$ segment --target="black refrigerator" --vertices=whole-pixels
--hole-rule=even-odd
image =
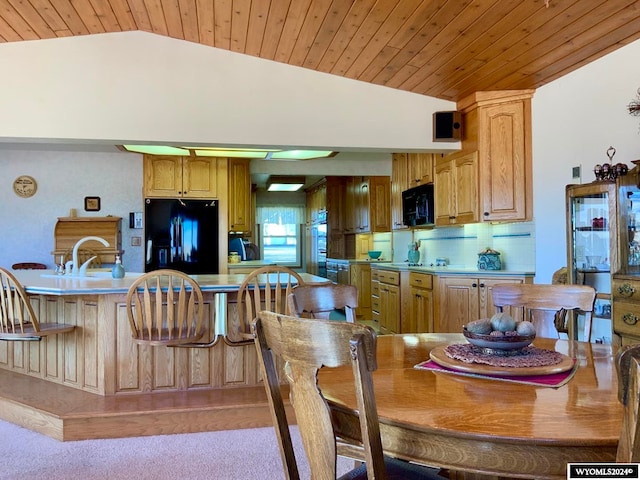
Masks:
[[[165,268],[178,270],[188,274],[219,274],[218,231],[218,200],[156,199],[145,199],[145,272]]]

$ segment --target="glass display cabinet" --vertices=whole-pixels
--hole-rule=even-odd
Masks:
[[[618,190],[616,181],[597,181],[589,184],[567,185],[566,190],[567,222],[568,283],[589,285],[594,287],[597,292],[590,339],[578,338],[584,340],[610,342],[612,334],[611,273],[619,270],[618,226]],[[578,317],[578,331],[583,331],[583,319]]]

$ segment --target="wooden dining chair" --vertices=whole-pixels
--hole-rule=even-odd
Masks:
[[[618,380],[618,399],[623,406],[623,414],[621,431],[618,444],[616,459],[616,463],[640,463],[640,344],[632,344],[621,347],[617,354],[615,363]]]
[[[40,323],[36,314],[22,285],[10,271],[0,267],[0,340],[21,341],[38,341],[47,336],[70,332],[74,329],[74,325],[54,323]]]
[[[202,338],[205,332],[203,295],[200,287],[196,281],[187,275],[179,271],[167,269],[162,269],[149,272],[141,276],[132,283],[128,291],[126,299],[127,312],[133,339],[137,344],[143,344],[155,346],[187,346],[195,343]]]
[[[15,263],[12,265],[12,269],[15,270],[43,270],[47,268],[45,264],[37,262],[18,262],[20,263]]]
[[[296,400],[293,407],[312,477],[317,480],[336,479],[337,451],[331,413],[327,402],[317,384],[317,376],[320,368],[351,366],[353,370],[365,463],[341,477],[353,480],[366,478],[370,480],[391,479],[438,479],[437,470],[421,466],[383,455],[373,384],[372,372],[376,369],[376,334],[370,327],[354,323],[302,318],[262,311],[253,324],[254,337],[286,476],[288,480],[298,480],[299,475],[283,401],[275,356],[289,363],[291,369],[290,388]]]
[[[291,315],[307,318],[311,318],[331,320],[345,320],[352,323],[356,320],[355,310],[358,306],[357,293],[357,288],[352,285],[347,285],[331,283],[325,284],[307,284],[294,287],[288,297],[288,307]]]
[[[284,266],[273,265],[260,268],[247,275],[237,291],[237,315],[229,320],[224,340],[229,345],[248,345],[253,344],[253,336],[251,332],[251,326],[259,311],[266,310],[278,313],[289,313],[287,299],[295,286],[304,284],[304,281],[299,273],[292,269]]]
[[[547,333],[555,328],[555,334],[566,333],[570,339],[578,340],[577,312],[584,315],[583,339],[588,342],[591,334],[592,316],[596,294],[595,288],[589,286],[568,284],[564,285],[540,284],[499,284],[492,287],[492,299],[497,312],[508,311],[514,318],[532,321],[536,327],[537,336],[551,336]],[[555,323],[553,329],[541,323],[550,318],[562,318],[564,324]],[[557,315],[555,313],[565,311],[568,315]]]

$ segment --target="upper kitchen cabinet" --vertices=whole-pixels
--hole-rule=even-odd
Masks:
[[[323,218],[327,205],[327,184],[324,178],[320,183],[316,184],[306,191],[306,219],[307,225],[316,224]]]
[[[391,232],[391,202],[390,198],[391,186],[390,177],[384,176],[372,176],[370,177],[352,177],[347,180],[346,185],[345,226],[345,233],[360,233]]]
[[[408,188],[412,188],[418,186],[434,182],[434,164],[435,158],[439,155],[428,153],[407,153],[408,180],[409,180]]]
[[[144,197],[185,198],[218,198],[217,182],[218,171],[216,158],[171,156],[157,155],[144,155]]]
[[[253,220],[252,199],[250,168],[250,159],[236,158],[228,158],[228,214],[229,230],[236,232],[251,233]]]
[[[453,225],[479,222],[478,189],[478,155],[476,151],[460,156],[440,158],[436,160],[434,189],[435,225]]]
[[[392,153],[392,159],[391,194],[391,215],[392,229],[397,230],[410,228],[403,223],[402,197],[402,192],[410,188],[409,183],[408,153]]]
[[[477,177],[475,191],[476,215],[457,218],[454,210],[447,211],[451,203],[443,205],[436,200],[436,225],[447,225],[488,221],[523,221],[532,219],[532,151],[531,128],[531,98],[534,90],[518,90],[514,91],[476,92],[458,103],[458,110],[462,111],[463,127],[462,150],[436,161],[436,175],[435,182],[436,192],[444,190],[442,186],[438,187],[438,182],[442,179],[452,180],[445,173],[444,162],[448,161],[453,163],[462,158],[469,160],[470,153],[477,152]],[[461,203],[456,197],[470,195],[457,184],[452,192],[454,203]],[[436,193],[436,199],[441,197]]]

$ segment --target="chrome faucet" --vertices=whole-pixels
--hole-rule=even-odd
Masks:
[[[107,248],[110,244],[106,240],[101,237],[95,236],[88,236],[82,238],[77,241],[73,248],[72,255],[72,262],[71,269],[67,268],[67,273],[73,276],[86,276],[86,271],[88,267],[92,260],[98,256],[94,256],[85,261],[79,268],[78,265],[78,251],[80,246],[87,241],[97,241],[101,243]]]

